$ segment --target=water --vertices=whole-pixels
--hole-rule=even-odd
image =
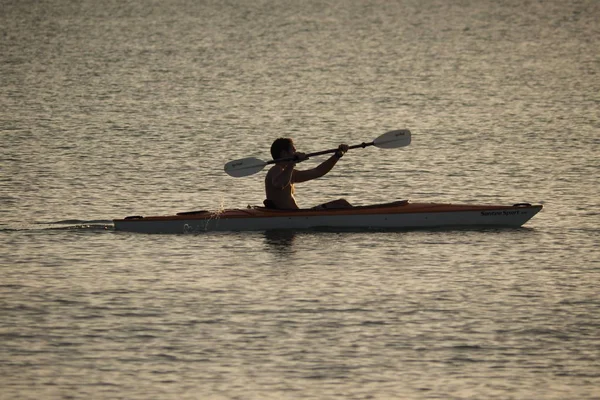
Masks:
[[[73,2],[50,0],[38,2],[3,1],[0,16],[1,135],[0,280],[0,398],[259,399],[282,398],[600,399],[599,239],[600,59],[598,51],[600,3],[592,0],[537,1],[176,1]],[[414,137],[411,146],[396,150],[362,149],[351,151],[326,178],[298,186],[299,203],[307,207],[342,196],[359,205],[403,199],[468,203],[544,203],[545,209],[520,230],[384,232],[314,232],[181,235],[141,235],[113,232],[111,218],[261,204],[264,173],[238,180],[225,175],[221,167],[231,159],[253,156],[266,159],[271,141],[280,136],[294,136],[298,149],[310,152],[374,139],[386,130],[410,128]]]

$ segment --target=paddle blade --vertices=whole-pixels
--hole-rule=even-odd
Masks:
[[[411,143],[411,132],[407,129],[403,129],[401,130],[396,130],[385,133],[377,138],[373,142],[374,146],[381,148],[387,149],[396,148],[407,146]]]
[[[224,165],[224,171],[229,175],[233,177],[242,177],[251,175],[260,172],[267,164],[267,163],[257,158],[251,157],[249,158],[234,160],[229,162]]]

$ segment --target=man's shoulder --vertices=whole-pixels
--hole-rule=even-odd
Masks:
[[[264,178],[267,180],[269,180],[273,178],[279,174],[283,169],[281,166],[277,165],[273,165],[268,171]]]
[[[277,165],[272,165],[269,169],[267,173],[267,175],[272,173],[277,170],[280,169]]]

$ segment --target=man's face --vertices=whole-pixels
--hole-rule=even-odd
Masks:
[[[288,150],[287,149],[285,156],[283,157],[293,157],[296,153],[296,149],[293,143],[292,143]]]

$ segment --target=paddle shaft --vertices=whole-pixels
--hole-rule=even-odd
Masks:
[[[338,152],[339,148],[325,150],[306,154],[306,159],[312,157]],[[281,162],[298,161],[296,157],[289,157],[285,158],[267,161],[265,165],[273,164]],[[375,144],[375,142],[366,143],[365,142],[355,145],[349,146],[348,149],[364,148]]]

